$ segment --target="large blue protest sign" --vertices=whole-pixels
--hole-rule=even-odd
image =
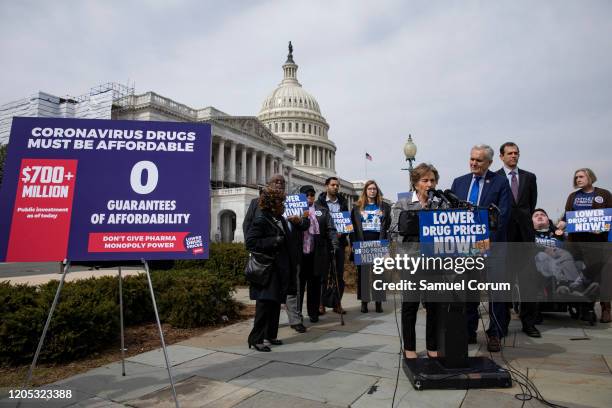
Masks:
[[[457,255],[478,254],[488,247],[489,231],[487,210],[448,209],[448,210],[419,211],[419,237],[423,253],[430,255],[434,254]]]
[[[350,212],[346,211],[342,212],[329,212],[334,222],[335,227],[338,233],[348,234],[353,232],[353,227],[350,216]]]
[[[207,258],[209,246],[210,188],[210,159],[211,127],[207,124],[164,122],[123,121],[44,118],[14,118],[0,199],[0,260],[15,262],[25,261],[96,260],[181,259]]]
[[[293,216],[302,216],[304,212],[308,207],[307,199],[305,194],[294,194],[290,195],[287,195],[285,201],[285,211],[283,215],[285,218]]]
[[[357,241],[353,243],[354,257],[354,264],[356,265],[373,264],[375,258],[384,258],[389,256],[389,240],[375,240],[373,241]]]
[[[612,217],[612,208],[607,208],[603,209],[593,209],[573,211],[566,212],[567,232],[569,233],[584,232],[606,232],[611,231]]]

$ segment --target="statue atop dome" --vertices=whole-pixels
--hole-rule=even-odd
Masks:
[[[289,41],[288,48],[289,52],[286,63],[294,63],[293,57],[292,52],[293,54],[293,48],[292,43],[293,42]]]

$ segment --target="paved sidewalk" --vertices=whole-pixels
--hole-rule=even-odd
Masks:
[[[0,277],[0,281],[7,281],[14,285],[23,284],[32,285],[30,286],[44,284],[52,280],[60,280],[62,275],[58,273],[55,274],[48,274],[32,275],[20,277],[16,277],[4,278]],[[102,269],[100,270],[70,271],[66,276],[65,282],[70,282],[84,279],[95,278],[106,276],[118,277],[118,269]],[[145,272],[141,270],[122,270],[122,275],[123,277],[141,274]]]
[[[54,263],[38,263],[20,264],[0,263],[0,282],[8,282],[14,285],[22,284],[31,285],[37,285],[44,284],[52,280],[61,280],[60,265],[58,261]],[[91,269],[87,266],[79,265],[74,265],[66,276],[65,282],[70,282],[83,279],[94,278],[106,276],[118,277],[118,268]],[[144,273],[142,267],[127,266],[122,268],[122,277]]]
[[[392,301],[385,304],[385,313],[361,314],[354,294],[346,294],[345,305],[348,310],[345,327],[340,325],[338,315],[328,312],[304,334],[297,334],[286,325],[286,313],[281,312],[282,325],[279,336],[285,343],[267,354],[248,349],[246,340],[253,321],[240,322],[168,347],[181,407],[292,407],[327,408],[336,407],[390,407],[396,380],[400,344]],[[544,336],[540,339],[527,338],[520,331],[520,322],[513,319],[504,354],[511,364],[529,375],[547,400],[569,407],[610,407],[612,399],[612,330],[609,325],[585,326],[564,315],[554,315],[539,326]],[[162,354],[160,349],[132,357],[126,361],[126,377],[121,377],[121,363],[117,362],[53,384],[47,388],[72,389],[74,395],[71,400],[25,403],[21,407],[37,406],[52,407],[72,406],[87,407],[174,407]],[[516,384],[512,389],[425,391],[415,391],[400,370],[395,407],[520,407],[522,403],[513,396],[521,391]],[[417,329],[417,350],[424,350],[424,313],[420,311]],[[470,346],[470,355],[485,354],[483,345]],[[246,300],[246,290],[240,289],[235,297]],[[533,399],[525,403],[527,407],[543,406]],[[485,343],[480,332],[479,344]]]

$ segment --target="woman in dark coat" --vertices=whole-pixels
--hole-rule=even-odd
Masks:
[[[391,221],[391,209],[390,205],[384,202],[382,193],[374,180],[368,180],[365,185],[359,200],[354,206],[351,212],[351,219],[353,226],[353,232],[351,235],[351,244],[358,241],[366,241],[383,240],[388,239],[388,232]],[[384,291],[373,291],[371,279],[372,273],[372,265],[362,265],[357,267],[357,298],[362,301],[361,306],[361,312],[368,313],[368,302],[374,300],[376,307],[376,312],[382,313],[383,311],[381,302],[386,300],[386,296]]]
[[[248,231],[246,238],[246,249],[251,252],[257,252],[274,256],[274,262],[271,269],[271,276],[266,286],[250,285],[250,299],[256,301],[256,308],[254,326],[248,338],[249,347],[253,346],[256,350],[270,352],[270,348],[264,344],[264,338],[274,345],[279,345],[283,342],[277,339],[281,303],[285,302],[289,285],[292,266],[292,260],[290,256],[289,231],[286,221],[282,216],[284,209],[285,193],[281,190],[265,188],[260,196],[259,203],[259,208],[256,212],[252,225]]]
[[[612,208],[612,194],[608,190],[593,186],[598,178],[590,168],[582,168],[575,171],[573,182],[573,186],[578,189],[568,196],[565,207],[565,211],[571,211]],[[575,244],[571,247],[573,254],[587,263],[585,273],[588,277],[598,280],[605,285],[610,277],[605,275],[609,272],[604,268],[610,255],[601,250],[601,246],[595,244]],[[575,243],[585,243],[608,242],[608,232],[576,232],[568,235],[568,241]],[[600,322],[605,323],[611,322],[611,307],[609,299],[602,299],[601,306],[602,311]],[[595,322],[594,303],[582,304],[582,319]],[[558,228],[562,230],[566,227],[565,221],[559,221]],[[604,277],[600,275],[604,272]]]

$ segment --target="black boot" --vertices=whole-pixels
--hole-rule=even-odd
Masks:
[[[380,301],[376,301],[378,302],[375,302],[376,312],[379,313],[383,313],[382,304]]]
[[[368,303],[366,302],[361,302],[361,312],[364,313],[368,313]]]

